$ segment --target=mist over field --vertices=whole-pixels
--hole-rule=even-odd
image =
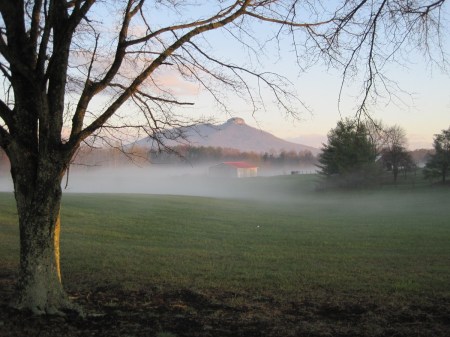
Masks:
[[[84,171],[77,171],[69,173],[68,187],[64,189],[66,192],[87,193],[133,193],[156,194],[197,195],[208,195],[208,167],[190,167],[176,168],[167,166],[141,168],[135,167],[111,168],[101,168]],[[67,175],[62,183],[65,187]]]
[[[157,194],[216,197],[235,198],[266,198],[270,191],[263,191],[260,182],[269,178],[262,176],[242,179],[234,178],[221,178],[209,176],[209,167],[212,165],[190,166],[186,165],[181,167],[161,165],[155,165],[150,167],[142,167],[104,168],[70,171],[67,181],[67,174],[63,180],[62,185],[65,193],[124,193]],[[289,170],[266,171],[261,174],[274,175],[290,174]],[[313,168],[299,172],[313,172]]]
[[[290,175],[292,170],[301,173],[315,173],[315,167],[294,168],[290,167],[258,168],[258,177],[241,179],[235,178],[218,178],[209,176],[209,168],[217,163],[207,163],[199,165],[145,165],[140,167],[135,165],[112,167],[71,167],[69,173],[64,176],[62,183],[63,193],[127,193],[150,194],[183,195],[217,197],[233,197],[254,198],[267,197],[268,191],[258,190],[259,181],[267,179],[271,176],[284,175]],[[0,177],[0,192],[13,192],[13,184],[9,172],[1,172]]]

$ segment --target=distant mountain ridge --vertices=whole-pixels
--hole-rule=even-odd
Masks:
[[[166,131],[168,138],[165,142],[166,145],[172,147],[178,145],[188,145],[198,147],[217,147],[237,149],[242,152],[255,152],[257,153],[289,151],[301,152],[308,151],[315,155],[320,151],[318,149],[310,146],[289,142],[275,136],[265,131],[250,126],[245,123],[243,118],[235,117],[220,125],[207,124],[200,124],[190,127],[184,127]],[[151,137],[147,137],[136,142],[134,145],[139,147],[150,148],[156,147],[156,143]],[[172,140],[170,135],[183,134],[183,139]]]

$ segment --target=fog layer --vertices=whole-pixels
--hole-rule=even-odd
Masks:
[[[194,166],[188,166],[153,165],[145,167],[132,166],[117,168],[96,168],[92,167],[71,169],[69,174],[65,176],[62,182],[63,193],[128,193],[151,194],[182,195],[235,198],[267,198],[269,194],[284,194],[283,187],[278,186],[276,190],[267,191],[261,190],[259,182],[265,178],[261,176],[292,174],[289,168],[258,172],[259,177],[249,178],[242,178],[210,177],[209,172],[210,165]],[[10,175],[3,173],[0,177],[0,192],[13,192],[13,185]],[[313,167],[308,170],[295,171],[299,173],[313,173]]]

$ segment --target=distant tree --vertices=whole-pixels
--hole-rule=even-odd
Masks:
[[[389,129],[383,122],[382,120],[367,119],[363,121],[363,122],[367,131],[368,136],[375,147],[377,154],[380,156],[387,144],[388,136],[387,130]]]
[[[398,173],[402,171],[406,172],[414,166],[414,163],[410,154],[406,148],[407,141],[405,132],[400,126],[396,125],[395,126],[389,127],[383,130],[384,137],[383,147],[381,151],[383,166],[393,173],[394,183],[398,182],[397,181]]]
[[[267,152],[263,154],[254,152],[239,151],[238,149],[207,146],[208,147],[201,146],[199,147],[183,145],[174,147],[172,153],[166,151],[160,152],[153,150],[149,151],[149,158],[152,163],[167,164],[195,164],[216,163],[220,161],[247,161],[251,163],[263,166],[282,166],[286,165],[295,166],[309,166],[316,164],[316,159],[309,150],[297,152],[293,151],[282,151],[278,154],[269,155]]]
[[[441,177],[443,183],[445,183],[447,178],[448,173],[450,168],[450,127],[446,130],[442,130],[441,134],[436,134],[434,137],[434,142],[433,144],[435,152],[434,154],[430,155],[424,169],[424,173],[427,178]]]
[[[434,151],[433,149],[425,149],[421,148],[423,149],[417,149],[410,151],[410,154],[414,162],[418,164],[417,165],[425,166],[426,163],[430,156],[431,155],[435,152]]]
[[[323,145],[322,152],[319,157],[319,162],[318,166],[321,174],[330,179],[337,179],[340,184],[344,184],[348,186],[359,184],[366,182],[366,178],[372,174],[377,154],[376,147],[372,140],[368,129],[364,123],[360,123],[358,119],[347,119],[338,122],[337,126],[328,133],[328,143]]]

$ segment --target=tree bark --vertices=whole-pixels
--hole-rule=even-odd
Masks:
[[[17,293],[12,304],[17,309],[28,309],[37,314],[63,314],[64,310],[78,310],[70,301],[66,293],[62,287],[59,256],[60,216],[60,208],[62,192],[61,187],[61,180],[64,170],[47,159],[48,165],[37,165],[41,169],[33,170],[27,170],[28,165],[15,166],[13,161],[11,170],[15,188],[15,195],[19,219],[20,239],[20,263],[19,278],[17,286]]]
[[[394,165],[393,170],[394,180],[394,184],[398,183],[397,182],[398,173],[399,169],[398,171],[398,166],[396,165]]]

